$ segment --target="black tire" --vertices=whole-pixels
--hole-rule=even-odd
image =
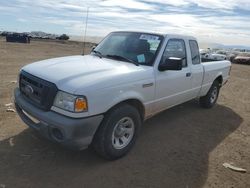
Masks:
[[[202,97],[201,96],[199,101],[201,106],[201,107],[206,108],[211,108],[215,105],[218,98],[219,93],[220,89],[220,85],[218,81],[216,79],[213,83],[206,96]],[[216,92],[216,96],[215,94],[214,92]]]
[[[116,107],[115,107],[109,111],[105,115],[104,120],[103,120],[94,137],[92,144],[92,148],[100,155],[106,159],[110,160],[114,160],[122,157],[128,153],[134,145],[140,129],[142,122],[140,115],[137,109],[134,107],[130,105],[126,104],[122,104]],[[134,126],[134,132],[129,143],[123,148],[119,149],[115,148],[114,144],[113,143],[113,131],[114,131],[117,124],[121,119],[125,118],[128,117],[133,120]]]

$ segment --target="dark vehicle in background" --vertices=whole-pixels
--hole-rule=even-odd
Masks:
[[[56,38],[56,39],[61,40],[69,40],[69,36],[65,34],[62,34],[62,35]]]
[[[250,64],[250,53],[245,52],[241,52],[243,53],[240,53],[234,58],[233,63],[249,64]]]
[[[28,34],[18,33],[13,33],[11,34],[7,34],[6,37],[6,42],[13,42],[26,43],[30,43],[30,36],[26,35]]]
[[[25,32],[20,33],[7,31],[0,31],[0,36],[6,37],[6,42],[17,42],[26,43],[30,43],[30,39],[42,39],[59,40],[68,40],[71,38],[68,35],[64,34],[61,35],[55,34],[46,33],[41,31],[37,31]]]

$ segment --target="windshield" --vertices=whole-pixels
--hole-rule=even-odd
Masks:
[[[102,57],[121,60],[124,61],[131,62],[135,62],[136,64],[151,65],[152,65],[160,47],[160,45],[163,39],[163,36],[159,35],[142,33],[128,32],[115,32],[108,35],[94,50],[94,52],[102,55]]]

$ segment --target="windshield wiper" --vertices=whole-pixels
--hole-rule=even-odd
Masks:
[[[118,55],[108,55],[110,54],[106,55],[106,57],[108,57],[119,60],[123,60],[134,64],[134,65],[139,66],[139,63],[136,62],[128,58]]]
[[[98,51],[95,50],[91,51],[95,53],[94,54],[101,58],[103,57],[102,53]]]

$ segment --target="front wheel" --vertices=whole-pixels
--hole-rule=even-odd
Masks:
[[[220,89],[219,81],[215,80],[208,92],[206,96],[200,98],[200,105],[205,108],[212,108],[215,104],[218,98],[219,93]]]
[[[93,140],[92,145],[95,151],[100,155],[105,158],[110,160],[114,160],[122,157],[128,153],[132,148],[135,143],[141,124],[141,118],[139,113],[137,109],[130,105],[126,104],[122,104],[109,111],[105,116],[104,119],[96,133]]]

